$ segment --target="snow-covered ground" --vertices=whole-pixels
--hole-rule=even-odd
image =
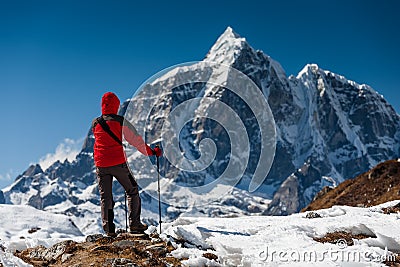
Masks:
[[[189,266],[282,266],[381,266],[383,261],[400,252],[400,214],[384,214],[381,209],[399,203],[400,201],[393,201],[381,205],[369,208],[362,208],[342,206],[337,206],[327,209],[316,211],[322,218],[307,219],[305,213],[296,214],[289,216],[245,216],[230,218],[191,217],[187,214],[170,223],[163,224],[163,238],[172,241],[178,247],[171,255],[180,258],[188,258],[183,262]],[[28,266],[20,260],[12,256],[12,251],[42,245],[48,247],[62,240],[70,239],[81,242],[84,238],[82,233],[72,222],[71,217],[38,210],[29,206],[13,205],[0,205],[1,218],[0,223],[0,262],[5,266]],[[324,236],[327,232],[344,231],[356,234],[364,234],[377,237],[353,241],[354,245],[348,246],[344,240],[336,244],[315,242],[312,238]],[[210,252],[218,256],[218,262],[202,257],[205,252]],[[39,230],[31,233],[27,232],[35,228]],[[155,229],[154,225],[150,230]]]
[[[0,205],[0,212],[1,216],[0,223],[0,262],[5,266],[28,266],[11,254],[16,250],[22,250],[26,248],[42,245],[49,247],[58,242],[70,239],[80,241],[84,239],[83,235],[68,216],[50,213],[36,209],[30,206],[16,205]],[[5,248],[4,252],[1,247]]]
[[[317,266],[381,266],[383,260],[388,259],[396,253],[400,253],[400,219],[400,215],[396,214],[387,215],[382,213],[381,208],[396,204],[400,201],[394,201],[379,206],[368,208],[361,208],[342,206],[335,206],[329,209],[317,211],[323,218],[306,219],[306,212],[283,217],[277,216],[253,216],[233,218],[215,218],[181,217],[174,222],[164,225],[163,238],[173,240],[188,240],[184,246],[180,245],[172,254],[179,258],[188,258],[185,263],[190,266],[220,266],[215,262],[202,257],[203,253],[210,252],[218,256],[221,266]],[[344,231],[359,234],[374,235],[378,238],[370,238],[354,241],[354,245],[348,246],[343,239],[336,244],[315,242],[312,238],[324,236],[327,232]]]

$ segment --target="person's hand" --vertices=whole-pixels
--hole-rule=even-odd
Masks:
[[[157,157],[158,157],[162,156],[162,151],[160,147],[158,146],[156,146],[153,150],[153,154]]]

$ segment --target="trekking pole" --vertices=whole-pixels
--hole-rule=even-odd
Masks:
[[[162,224],[161,215],[161,208],[160,191],[160,173],[159,162],[159,158],[157,155],[156,158],[157,169],[158,179],[158,198],[159,214],[159,231],[161,235],[161,222]],[[159,147],[157,144],[156,147]]]
[[[126,232],[128,232],[127,221],[128,221],[127,218],[127,199],[126,192],[124,193],[125,199],[125,228]]]

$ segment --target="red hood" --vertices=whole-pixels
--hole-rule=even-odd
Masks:
[[[120,101],[117,96],[113,93],[112,92],[108,92],[103,95],[102,100],[101,107],[102,105],[102,114],[117,114],[120,105]]]

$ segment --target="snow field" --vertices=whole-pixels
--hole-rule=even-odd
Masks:
[[[323,218],[305,219],[306,213],[295,214],[290,216],[263,216],[228,218],[204,218],[182,217],[171,223],[164,226],[163,238],[175,242],[176,250],[171,253],[177,258],[189,258],[183,262],[189,266],[279,266],[283,265],[294,266],[382,266],[381,262],[400,252],[400,228],[398,227],[400,215],[396,214],[387,215],[382,213],[381,208],[396,204],[399,200],[370,208],[361,208],[342,206],[335,206],[331,208],[317,211]],[[315,242],[312,238],[324,236],[327,232],[344,231],[356,234],[366,234],[378,237],[359,240],[354,240],[354,246],[348,246],[345,240],[341,240],[336,244]],[[202,256],[206,251],[218,255],[219,263],[209,260]],[[187,240],[183,245],[176,240]]]
[[[70,219],[69,217],[64,215],[54,214],[36,209],[30,206],[16,205],[8,205],[2,204],[0,207],[1,220],[0,221],[0,244],[5,250],[0,249],[0,262],[5,266],[29,266],[19,259],[14,257],[12,253],[16,250],[20,250],[41,245],[49,247],[56,243],[70,239],[81,241],[85,238],[81,232]]]
[[[322,218],[307,219],[305,213],[294,214],[289,216],[243,216],[231,218],[192,217],[187,213],[171,223],[164,223],[161,237],[165,240],[171,241],[177,249],[170,253],[175,257],[183,259],[183,263],[188,266],[372,266],[382,266],[382,262],[400,253],[400,214],[384,214],[381,208],[396,205],[399,201],[392,201],[375,207],[365,208],[342,206],[337,206],[327,209],[316,211]],[[68,239],[82,241],[85,237],[68,216],[37,210],[29,206],[13,205],[0,205],[0,211],[2,215],[0,222],[0,246],[6,250],[0,249],[0,261],[5,266],[28,266],[12,255],[13,251],[41,245],[48,247],[58,242]],[[339,240],[336,244],[316,242],[312,239],[336,231],[343,231],[355,234],[363,234],[375,237],[358,240],[354,240],[354,245],[350,245],[344,240]],[[203,256],[207,252],[218,256],[218,261],[211,260]],[[34,227],[39,230],[29,233]]]

